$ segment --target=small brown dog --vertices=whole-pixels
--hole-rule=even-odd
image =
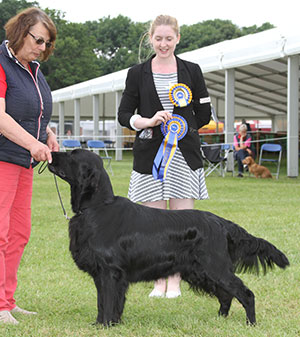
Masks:
[[[242,162],[244,162],[242,163],[248,166],[249,170],[250,173],[254,174],[257,179],[259,177],[264,178],[272,178],[272,174],[270,173],[269,169],[263,166],[257,164],[251,156],[247,156]]]

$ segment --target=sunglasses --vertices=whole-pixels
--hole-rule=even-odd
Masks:
[[[41,45],[45,43],[46,48],[51,48],[52,44],[51,42],[46,42],[43,38],[39,37],[38,38],[34,36],[31,32],[28,32],[29,35],[33,37],[36,43],[36,44]]]

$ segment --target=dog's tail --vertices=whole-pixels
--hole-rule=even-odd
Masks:
[[[260,265],[262,268],[264,273],[266,273],[268,269],[273,269],[274,264],[283,269],[290,265],[287,257],[271,243],[263,239],[255,237],[250,234],[244,229],[232,223],[229,223],[228,228],[228,237],[227,235],[229,251],[236,272],[254,272],[259,273]]]

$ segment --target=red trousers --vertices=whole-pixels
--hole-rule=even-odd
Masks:
[[[14,298],[14,294],[17,286],[17,272],[24,249],[29,240],[31,229],[31,206],[32,192],[33,168],[27,169],[20,166],[0,161],[0,311],[5,310],[11,310],[16,306]]]

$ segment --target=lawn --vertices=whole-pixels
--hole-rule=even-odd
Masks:
[[[213,174],[206,178],[210,199],[196,202],[195,208],[212,212],[238,223],[252,234],[269,240],[284,252],[289,258],[291,266],[285,270],[276,269],[265,275],[239,274],[244,283],[255,293],[256,299],[257,324],[254,328],[245,325],[245,310],[238,301],[234,300],[228,318],[217,317],[219,306],[217,299],[204,295],[197,295],[188,289],[188,285],[182,282],[182,297],[175,299],[149,299],[148,295],[152,288],[152,283],[142,283],[131,286],[128,291],[122,324],[108,329],[93,325],[97,316],[95,287],[91,278],[76,268],[68,249],[68,224],[63,215],[55,187],[53,176],[47,171],[40,175],[35,171],[31,238],[23,257],[19,271],[19,283],[16,294],[19,306],[32,310],[38,311],[38,315],[31,317],[15,316],[21,323],[17,326],[8,326],[0,325],[0,336],[11,337],[58,337],[133,336],[137,337],[202,336],[215,337],[248,336],[267,337],[300,336],[300,254],[299,250],[300,234],[299,218],[300,180],[285,177],[286,168],[282,167],[280,179],[264,180],[246,176],[241,180],[228,174],[224,179]],[[131,154],[127,152],[122,162],[112,161],[114,174],[111,178],[115,194],[126,196],[132,164]],[[67,213],[71,216],[69,185],[59,179],[59,187]]]

